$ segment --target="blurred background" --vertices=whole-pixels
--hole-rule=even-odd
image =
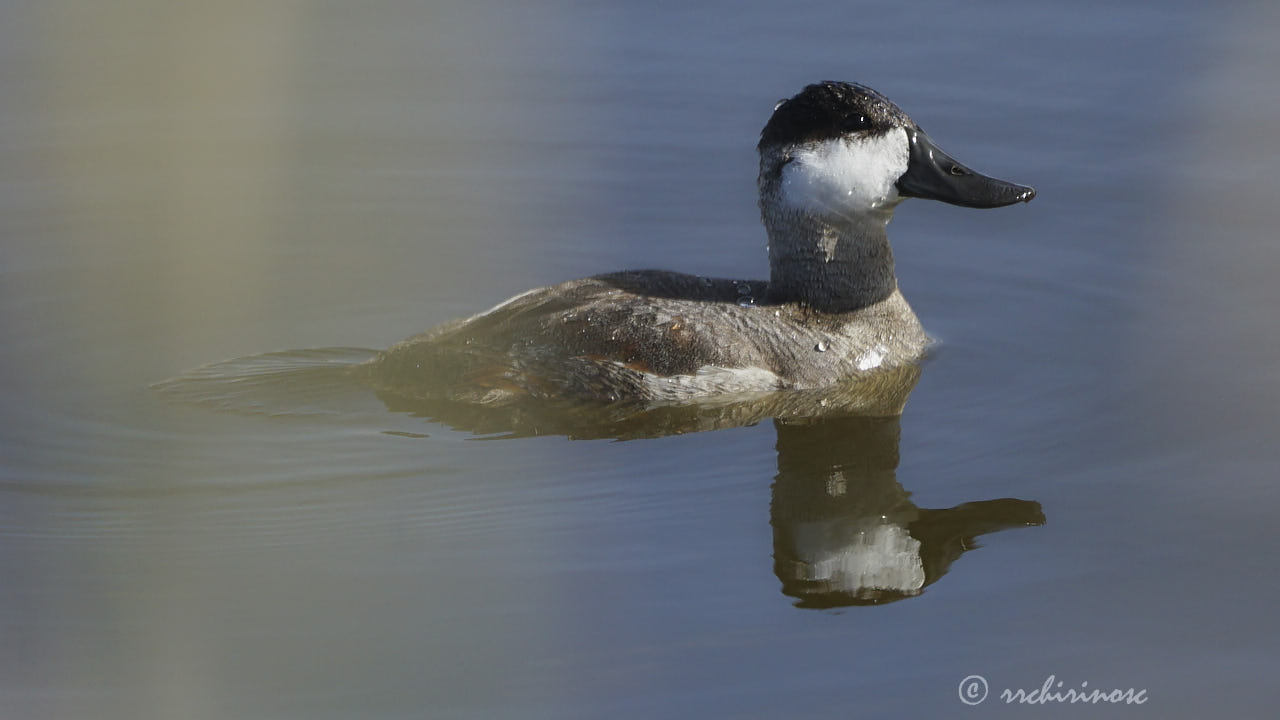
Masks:
[[[1024,715],[993,697],[1001,688],[1038,688],[1050,673],[1070,686],[1147,688],[1150,702],[1123,710],[1130,717],[1256,716],[1272,704],[1277,590],[1280,355],[1275,133],[1280,126],[1280,11],[1274,3],[746,3],[226,2],[196,8],[131,2],[0,3],[0,578],[0,715],[5,718],[644,717],[867,717],[957,713],[959,680],[981,673],[993,688],[985,713]],[[902,289],[940,345],[902,416],[895,479],[924,508],[1009,497],[1041,503],[1045,527],[990,536],[921,595],[880,607],[795,608],[774,574],[769,502],[779,463],[772,424],[644,441],[488,440],[384,408],[371,396],[310,417],[223,413],[168,402],[148,386],[206,362],[277,350],[331,346],[379,347],[532,287],[614,269],[656,267],[727,277],[768,276],[755,198],[755,139],[777,100],[823,78],[863,82],[889,95],[962,163],[1039,189],[1033,204],[988,213],[907,201],[891,225]],[[1045,706],[1037,714],[1079,717],[1079,707]]]

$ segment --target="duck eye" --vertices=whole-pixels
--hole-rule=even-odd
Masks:
[[[867,128],[870,123],[865,115],[851,115],[846,118],[847,126],[849,130],[859,130]]]
[[[951,175],[959,177],[968,175],[969,173],[967,170],[957,165],[952,165],[949,171]]]

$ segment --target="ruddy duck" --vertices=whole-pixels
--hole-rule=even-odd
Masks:
[[[882,94],[855,83],[825,82],[811,85],[776,106],[759,140],[759,206],[769,242],[770,280],[717,279],[657,270],[617,272],[527,291],[473,317],[449,323],[402,341],[362,367],[371,382],[405,395],[494,405],[527,398],[578,398],[598,400],[687,401],[716,395],[818,389],[912,363],[923,355],[930,340],[898,288],[886,226],[898,204],[907,197],[928,198],[966,207],[991,208],[1032,200],[1036,190],[976,173],[940,150],[916,123]]]

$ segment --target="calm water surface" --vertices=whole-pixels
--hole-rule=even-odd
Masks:
[[[1038,689],[1051,674],[1066,687],[1145,688],[1149,702],[1112,711],[1126,717],[1264,716],[1275,711],[1279,388],[1276,133],[1280,125],[1280,13],[1266,3],[1125,5],[769,3],[361,6],[333,3],[187,11],[143,3],[4,5],[0,15],[0,631],[0,716],[7,718],[297,718],[1091,716],[1081,705],[1005,706],[1000,689]],[[963,163],[1039,188],[1032,205],[984,213],[912,200],[891,224],[903,290],[942,348],[923,368],[900,419],[746,420],[698,433],[682,418],[642,439],[478,435],[357,389],[252,384],[231,413],[171,400],[150,385],[212,361],[273,351],[338,346],[376,348],[534,286],[608,270],[651,266],[743,279],[768,274],[754,196],[754,139],[777,99],[821,78],[859,80],[886,92]],[[968,675],[984,675],[992,693],[977,711],[961,704],[957,685]],[[845,567],[844,584],[806,577],[812,567]],[[912,588],[898,595],[859,591],[859,582]]]

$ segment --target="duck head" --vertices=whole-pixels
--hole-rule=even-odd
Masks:
[[[762,203],[767,186],[774,199],[798,211],[834,218],[868,216],[887,222],[897,204],[907,196],[932,199],[964,207],[991,208],[1029,201],[1036,195],[1033,188],[983,175],[962,164],[940,149],[906,113],[877,91],[855,83],[825,82],[811,85],[776,106],[760,137]]]

